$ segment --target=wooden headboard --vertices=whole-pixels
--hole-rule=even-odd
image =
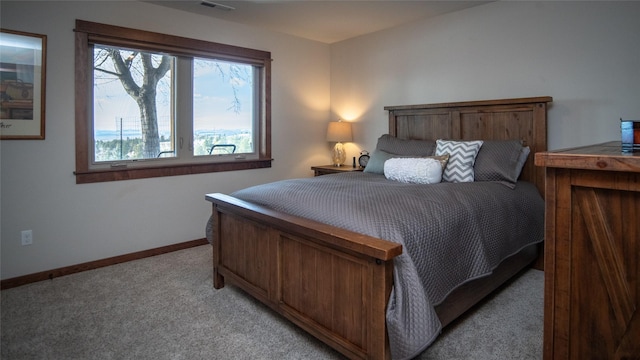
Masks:
[[[521,174],[520,179],[535,183],[540,192],[544,197],[544,169],[535,167],[533,159],[536,152],[547,151],[547,103],[553,102],[551,97],[535,97],[531,98],[522,98],[433,104],[394,106],[387,106],[383,108],[389,112],[389,134],[404,139],[417,139],[426,140],[444,139],[467,140],[503,140],[518,139],[522,141],[524,145],[530,147],[531,152]]]

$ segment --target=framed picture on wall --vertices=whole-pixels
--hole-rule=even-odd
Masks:
[[[0,139],[45,139],[45,89],[46,67],[46,35],[35,34],[4,29],[0,29]]]

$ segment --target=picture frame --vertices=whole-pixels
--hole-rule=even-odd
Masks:
[[[45,139],[45,106],[46,50],[47,36],[43,35],[0,28],[0,140],[21,139]]]

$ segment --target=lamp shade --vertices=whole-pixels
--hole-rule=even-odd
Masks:
[[[328,124],[327,135],[327,142],[352,142],[352,130],[351,123],[347,122],[337,121],[339,122],[331,122]]]

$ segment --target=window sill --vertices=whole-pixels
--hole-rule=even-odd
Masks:
[[[73,172],[76,178],[76,184],[80,184],[115,181],[139,179],[158,177],[197,174],[228,171],[243,170],[263,168],[270,168],[272,159],[254,160],[238,161],[222,163],[196,164],[189,164],[170,166],[136,168],[116,169],[80,171]]]

